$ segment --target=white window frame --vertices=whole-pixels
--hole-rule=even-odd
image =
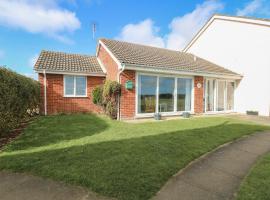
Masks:
[[[205,78],[204,80],[205,84],[204,95],[204,112],[207,114],[225,113],[235,112],[235,96],[236,82],[235,80],[225,79],[206,78]],[[215,81],[214,96],[214,110],[212,111],[206,111],[207,107],[206,99],[205,96],[206,90],[205,90],[207,86],[206,84],[207,80],[213,80]],[[224,99],[224,110],[222,111],[217,111],[217,104],[218,86],[219,82],[222,82],[220,81],[225,81]],[[227,86],[228,82],[233,82],[234,84],[234,91],[233,100],[234,104],[233,105],[233,109],[229,110],[227,110]]]
[[[183,112],[188,112],[192,114],[194,114],[194,76],[169,75],[167,74],[154,73],[140,72],[136,71],[136,83],[135,87],[136,91],[135,100],[135,116],[138,117],[152,117],[159,109],[159,78],[162,77],[170,77],[174,78],[175,82],[174,93],[174,111],[168,112],[157,112],[160,113],[162,116],[179,115],[183,114]],[[141,75],[152,76],[157,77],[156,98],[156,105],[155,112],[153,113],[138,113],[138,87],[139,75]],[[191,89],[191,110],[189,111],[177,111],[177,79],[179,78],[187,78],[192,80]]]
[[[63,84],[64,82],[63,86],[64,88],[63,95],[65,97],[87,97],[87,76],[75,75],[64,75],[63,78]],[[76,77],[84,77],[86,80],[85,91],[85,95],[76,95]],[[73,95],[66,95],[66,88],[65,77],[71,77],[69,76],[73,77],[74,85],[73,91]]]

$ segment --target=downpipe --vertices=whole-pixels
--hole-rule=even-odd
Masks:
[[[122,68],[119,70],[117,75],[118,83],[121,84],[121,75],[120,77],[121,73],[125,70],[125,65],[122,65]],[[120,118],[120,94],[118,94],[118,103],[117,101],[118,105],[117,120],[120,120],[121,116]]]

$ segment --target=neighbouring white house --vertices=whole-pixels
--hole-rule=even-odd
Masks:
[[[234,110],[241,113],[244,113],[249,110],[258,111],[259,115],[270,116],[270,19],[259,19],[220,15],[214,15],[188,44],[183,51],[189,53],[191,53],[231,70],[243,75],[243,79],[237,85],[235,92]],[[219,87],[218,80],[209,79],[205,81],[206,85],[205,90],[205,107],[206,111],[215,111],[216,107],[215,104],[218,87]]]

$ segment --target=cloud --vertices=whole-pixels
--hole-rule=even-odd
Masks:
[[[64,42],[71,42],[65,34],[71,33],[80,28],[80,22],[75,13],[65,9],[59,8],[57,4],[57,0],[36,1],[32,0],[0,0],[0,25],[21,29],[31,33],[40,33],[61,41]]]
[[[244,16],[252,14],[254,14],[254,12],[256,12],[262,5],[262,1],[260,0],[254,0],[250,2],[242,9],[238,9],[236,14],[239,16]]]
[[[265,0],[253,0],[246,4],[244,8],[240,9],[237,10],[236,15],[241,16],[248,16],[256,14],[266,15],[270,15],[270,3]]]
[[[220,1],[212,0],[208,0],[201,4],[196,6],[196,7],[192,12],[188,13],[183,16],[174,18],[170,24],[169,26],[171,30],[171,31],[167,36],[167,48],[176,50],[180,50],[186,45],[188,41],[190,41],[195,34],[206,22],[214,13],[219,11],[223,9],[223,5]]]
[[[32,68],[33,68],[39,56],[39,54],[36,54],[28,60],[28,65]]]
[[[148,45],[158,47],[165,47],[165,45],[164,41],[162,37],[158,36],[159,30],[159,28],[155,26],[153,21],[151,19],[147,19],[145,20],[140,22],[136,24],[128,24],[123,27],[119,36],[116,37],[116,39],[131,42]]]
[[[175,17],[169,25],[170,32],[166,35],[162,36],[159,35],[159,27],[155,26],[153,21],[151,19],[147,19],[136,24],[129,24],[123,27],[119,36],[115,38],[126,41],[148,45],[159,47],[163,47],[176,50],[180,50],[184,48],[188,41],[190,41],[195,34],[206,22],[214,13],[223,9],[223,5],[220,1],[216,0],[208,0],[201,4],[197,5],[195,9],[191,12],[186,14],[183,16]]]

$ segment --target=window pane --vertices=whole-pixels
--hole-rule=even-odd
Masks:
[[[76,96],[85,96],[86,94],[86,77],[81,77],[77,76],[76,79]]]
[[[159,112],[170,112],[174,111],[174,95],[175,79],[173,78],[164,77],[160,77],[159,80]]]
[[[233,110],[234,106],[234,82],[227,82],[227,110]]]
[[[179,78],[178,80],[177,78],[177,111],[190,111],[191,109],[191,99],[192,83],[192,79]]]
[[[225,89],[225,81],[218,81],[217,102],[217,111],[224,111],[224,105]]]
[[[63,77],[65,78],[65,95],[74,95],[74,77],[72,76],[67,76]]]
[[[206,111],[214,111],[214,99],[215,83],[216,83],[215,80],[207,80],[206,83],[205,100],[206,98]]]
[[[140,75],[138,78],[138,113],[153,113],[155,112],[156,104],[156,97],[157,81],[157,77],[151,76]]]

